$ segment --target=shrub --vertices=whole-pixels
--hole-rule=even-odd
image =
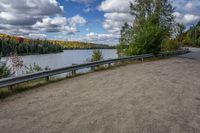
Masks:
[[[162,43],[162,51],[173,51],[179,49],[180,45],[179,44],[176,40],[172,39],[165,39]]]
[[[103,58],[102,51],[98,50],[93,50],[93,52],[91,62],[93,62],[103,60]]]
[[[35,63],[32,65],[30,64],[29,66],[25,66],[26,70],[26,72],[24,73],[29,74],[37,72],[43,71],[44,69]]]

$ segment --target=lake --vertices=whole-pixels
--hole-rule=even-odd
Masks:
[[[73,64],[80,64],[89,62],[87,60],[91,58],[92,56],[93,50],[65,50],[61,53],[50,54],[36,55],[31,55],[21,56],[24,65],[29,66],[30,64],[32,65],[35,63],[43,68],[47,67],[47,65],[50,69],[54,69],[63,67],[70,66]],[[103,49],[102,51],[101,49],[104,59],[108,59],[117,58],[118,56],[115,49]],[[22,73],[18,72],[17,76],[22,75],[20,74]],[[6,58],[2,58],[2,60],[6,60]]]

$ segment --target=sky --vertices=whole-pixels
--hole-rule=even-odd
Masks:
[[[129,3],[131,2],[134,3],[134,0],[0,0],[0,33],[26,37],[36,39],[50,39],[59,40],[78,41],[89,42],[101,44],[105,44],[114,45],[118,43],[120,35],[121,28],[125,22],[132,23],[134,19],[134,17],[130,15]],[[174,13],[177,22],[182,23],[189,27],[197,23],[200,19],[200,0],[172,0],[172,5],[176,8]]]

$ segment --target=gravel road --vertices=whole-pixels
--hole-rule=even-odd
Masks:
[[[116,68],[112,70],[97,72],[61,81],[37,88],[8,98],[0,102],[0,132],[3,133],[200,133],[200,61],[189,59],[181,56],[153,62],[148,62],[140,64],[134,64]]]

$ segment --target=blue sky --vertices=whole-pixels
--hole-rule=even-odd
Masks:
[[[130,15],[129,3],[132,2],[134,3],[134,0],[16,0],[0,0],[0,33],[4,33],[14,35],[27,37],[37,39],[35,38],[45,39],[43,38],[61,40],[80,41],[97,43],[102,44],[108,44],[113,45],[118,43],[120,30],[123,24],[127,21],[130,25],[134,21],[134,17]],[[176,21],[184,24],[188,27],[197,23],[200,19],[200,4],[199,0],[171,0],[174,7],[176,7],[174,15],[176,16]]]

